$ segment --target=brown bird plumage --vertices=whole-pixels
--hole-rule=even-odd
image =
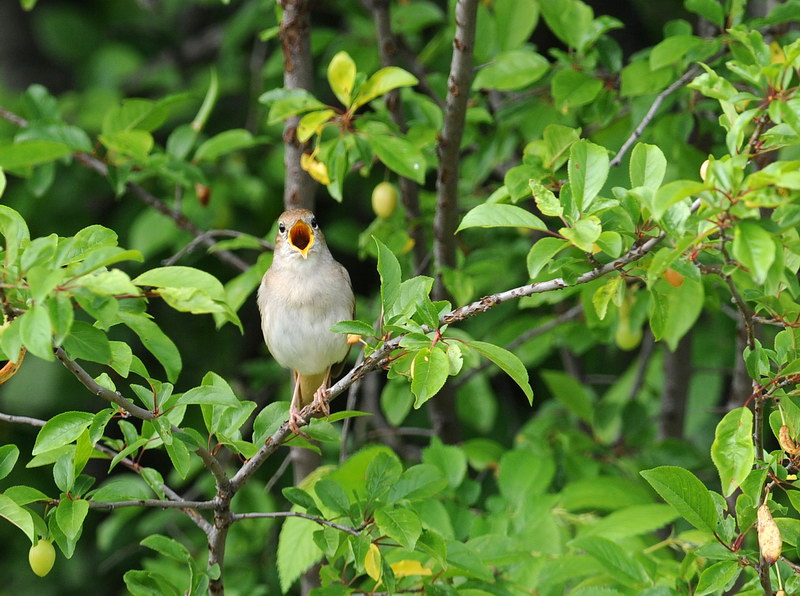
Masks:
[[[314,401],[325,412],[329,411],[320,393],[329,387],[332,366],[343,360],[349,351],[346,335],[333,333],[329,330],[335,323],[354,318],[354,297],[348,272],[331,254],[313,213],[305,209],[285,211],[280,217],[272,265],[264,276],[258,291],[258,304],[261,315],[262,329],[268,349],[279,364],[294,371],[295,385],[290,410],[290,426],[298,433],[299,410]]]

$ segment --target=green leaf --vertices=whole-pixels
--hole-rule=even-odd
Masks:
[[[529,49],[523,48],[500,53],[490,63],[478,70],[473,83],[473,89],[493,89],[504,91],[519,89],[526,87],[538,80],[549,70],[550,66],[546,58]]]
[[[360,88],[351,106],[353,110],[386,93],[397,88],[417,85],[419,81],[414,75],[398,67],[390,66],[381,69],[372,75]]]
[[[365,496],[368,500],[373,501],[380,498],[394,486],[400,477],[402,472],[402,467],[396,455],[387,453],[380,453],[368,464],[365,475]]]
[[[87,412],[69,411],[58,414],[46,422],[38,434],[32,451],[32,455],[38,455],[66,445],[77,439],[85,429],[89,427],[93,420],[93,415]]]
[[[526,449],[514,449],[504,453],[500,459],[497,475],[497,480],[500,493],[505,498],[516,508],[524,507],[532,496],[545,494],[555,475],[556,469],[554,460],[547,452],[539,451],[535,453]],[[519,473],[523,468],[527,472],[523,474]]]
[[[650,298],[650,326],[656,339],[666,341],[671,350],[675,350],[679,341],[694,324],[702,311],[704,300],[704,289],[702,281],[686,277],[680,287],[676,288],[662,280],[655,286]]]
[[[54,360],[52,341],[52,332],[49,314],[47,307],[40,304],[37,304],[19,317],[19,329],[22,342],[31,353],[43,359],[50,361]]]
[[[751,471],[754,461],[754,449],[752,435],[753,415],[750,409],[746,407],[741,407],[730,411],[725,415],[716,428],[714,441],[711,447],[711,457],[719,473],[724,497],[728,497],[738,488]]]
[[[538,3],[534,0],[495,0],[492,5],[494,9],[495,19],[497,30],[503,33],[497,39],[502,50],[516,49],[528,40],[538,21],[539,12]]]
[[[335,114],[334,110],[327,109],[323,110],[308,112],[299,120],[297,128],[297,137],[300,142],[305,142],[313,136],[318,130],[320,126],[332,118]]]
[[[434,438],[431,445],[423,450],[423,455],[422,459],[424,463],[436,466],[448,480],[449,487],[456,489],[461,484],[466,476],[467,468],[467,460],[463,450],[460,447],[452,445],[444,445],[439,439]]]
[[[72,541],[77,537],[81,530],[84,521],[89,510],[89,502],[82,499],[74,500],[67,498],[63,498],[60,502],[56,511],[56,520],[60,528],[68,540]]]
[[[318,531],[319,527],[315,522],[301,518],[291,517],[284,521],[279,535],[277,551],[277,568],[282,593],[287,593],[292,584],[306,571],[321,559],[323,553],[316,545],[312,536]]]
[[[384,313],[390,312],[399,297],[401,278],[401,270],[399,262],[394,253],[379,240],[373,236],[377,246],[378,255],[377,258],[377,266],[381,281],[381,300]]]
[[[0,479],[4,478],[10,474],[19,456],[19,450],[17,446],[13,444],[8,444],[6,445],[0,446]]]
[[[306,510],[315,509],[317,505],[312,496],[304,490],[293,486],[284,487],[281,492],[286,499],[292,503]]]
[[[69,146],[63,143],[46,140],[30,140],[0,145],[0,168],[8,170],[18,170],[54,161],[71,153],[72,151]]]
[[[159,534],[153,534],[140,541],[140,545],[147,547],[165,556],[180,562],[186,562],[191,560],[191,555],[188,549],[182,544],[176,540]]]
[[[388,495],[387,502],[393,503],[402,499],[413,500],[424,500],[429,499],[446,488],[448,484],[447,480],[436,467],[428,464],[418,464],[407,469],[393,485]]]
[[[716,530],[717,512],[714,502],[708,490],[697,477],[687,470],[674,466],[663,466],[639,472],[660,496],[691,524],[699,530],[712,533]]]
[[[631,184],[633,188],[642,186],[656,190],[660,187],[666,171],[667,161],[662,151],[656,146],[643,143],[637,143],[631,154],[629,168]]]
[[[316,482],[313,488],[316,495],[324,506],[338,514],[347,514],[350,508],[350,501],[345,491],[339,483],[334,480],[327,478],[323,478]]]
[[[552,394],[577,416],[586,423],[591,425],[594,417],[594,408],[593,397],[581,383],[571,375],[565,372],[550,370],[542,371],[542,377]]]
[[[177,348],[170,338],[160,329],[156,323],[149,319],[145,315],[119,312],[119,316],[123,323],[131,329],[141,340],[145,348],[156,357],[165,369],[169,381],[174,383],[179,375],[182,365],[180,354]]]
[[[255,146],[262,142],[252,136],[248,130],[242,129],[231,129],[222,132],[212,137],[201,144],[198,148],[194,155],[194,162],[208,161],[211,162],[226,154]]]
[[[527,257],[527,267],[530,278],[536,278],[544,267],[547,266],[554,256],[569,245],[568,241],[560,238],[544,237],[536,241],[531,248]]]
[[[734,258],[750,271],[754,281],[758,284],[763,284],[766,280],[769,270],[776,258],[776,246],[770,233],[754,221],[744,220],[737,223],[734,230],[733,253]]]
[[[72,326],[70,333],[65,339],[63,345],[69,356],[74,359],[82,359],[104,364],[110,362],[111,358],[111,347],[107,335],[101,330],[89,324],[82,321],[75,321]]]
[[[237,407],[240,403],[229,387],[227,388],[215,386],[204,385],[189,390],[179,397],[175,405],[202,404],[209,404],[233,407]]]
[[[379,509],[375,511],[375,521],[380,531],[384,534],[397,541],[400,545],[409,550],[413,550],[420,535],[422,530],[422,526],[419,518],[412,510],[398,507],[396,508],[389,508]]]
[[[700,38],[690,35],[674,35],[663,40],[652,48],[649,58],[650,70],[657,70],[665,66],[668,66],[677,62],[688,52],[703,42]]]
[[[368,143],[382,163],[401,176],[414,180],[420,184],[424,183],[426,167],[426,160],[421,151],[404,138],[381,134],[368,134],[367,139]]]
[[[154,147],[154,140],[152,134],[143,130],[133,129],[135,130],[123,130],[109,134],[103,134],[99,136],[99,140],[112,152],[115,152],[132,157],[136,160],[144,161]]]
[[[697,14],[721,28],[724,26],[724,14],[722,5],[716,0],[684,0],[684,6],[687,11]]]
[[[332,57],[327,70],[327,76],[329,84],[336,97],[345,107],[349,107],[356,77],[356,64],[348,53],[344,51],[340,51]]]
[[[704,596],[708,594],[723,592],[729,589],[733,582],[739,575],[743,568],[738,561],[720,561],[705,568],[700,575],[694,594],[697,596]]]
[[[499,367],[517,383],[531,404],[533,400],[533,392],[529,383],[528,371],[516,355],[504,348],[488,343],[480,341],[469,341],[467,344]]]
[[[641,564],[619,545],[606,538],[596,536],[576,539],[572,544],[577,548],[584,551],[599,562],[613,578],[627,585],[635,586],[647,582],[647,576]]]
[[[318,100],[305,89],[298,89],[290,90],[282,89],[278,92],[279,97],[273,101],[274,92],[263,93],[258,102],[265,103],[272,101],[267,120],[268,125],[275,124],[290,117],[306,112],[327,107]]]
[[[606,316],[609,302],[620,295],[620,291],[624,286],[623,281],[621,276],[615,276],[610,278],[607,282],[595,290],[592,296],[592,303],[599,319],[603,320]]]
[[[591,253],[595,252],[595,242],[598,240],[602,230],[600,219],[593,215],[584,218],[576,222],[572,227],[559,229],[559,233],[576,247],[585,252]]]
[[[568,167],[568,175],[574,199],[581,212],[585,211],[598,195],[606,180],[609,170],[609,162],[608,153],[605,148],[590,142],[584,138],[571,145]]]
[[[542,214],[546,216],[560,217],[563,213],[563,208],[559,200],[554,193],[544,186],[538,180],[530,179],[529,186],[537,207]]]
[[[414,407],[419,408],[428,400],[437,394],[446,381],[449,374],[450,363],[445,351],[438,346],[424,348],[417,352],[411,364],[411,390],[416,398]]]
[[[23,531],[33,545],[35,538],[35,532],[33,519],[29,511],[19,505],[9,497],[0,493],[0,516]]]
[[[512,205],[488,203],[484,203],[470,210],[464,217],[456,232],[470,228],[479,227],[483,228],[502,227],[516,227],[540,230],[547,230],[546,225],[537,217],[525,209]]]
[[[603,88],[603,81],[583,72],[569,68],[557,72],[551,80],[551,90],[554,102],[562,110],[569,110],[589,104],[594,100]]]
[[[671,206],[693,195],[705,190],[705,185],[699,182],[690,180],[675,180],[659,188],[655,193],[653,206],[647,205],[651,208],[652,214],[655,218],[660,220]]]
[[[0,168],[0,198],[2,198],[4,192],[7,184],[6,176],[5,175],[2,168]]]
[[[289,402],[281,401],[271,403],[264,407],[255,418],[253,425],[253,443],[259,446],[263,445],[267,438],[274,434],[289,417]]]
[[[331,331],[335,333],[348,334],[355,334],[368,337],[374,336],[375,332],[372,325],[363,321],[357,320],[352,320],[350,321],[342,321],[332,326]]]

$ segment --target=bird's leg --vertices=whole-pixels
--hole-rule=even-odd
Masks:
[[[328,367],[323,381],[319,388],[315,391],[312,406],[315,410],[319,410],[325,418],[330,415],[330,409],[329,404],[325,399],[325,395],[329,385],[331,376],[331,368]]]
[[[299,405],[301,402],[301,383],[300,376],[296,371],[292,371],[295,378],[295,385],[292,398],[290,405],[289,418],[289,424],[291,431],[300,436],[307,437],[307,435],[300,430],[298,423],[304,422],[300,415],[300,410]]]

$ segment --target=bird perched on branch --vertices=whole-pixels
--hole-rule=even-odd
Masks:
[[[340,321],[352,319],[354,314],[354,298],[349,273],[331,254],[313,213],[305,209],[293,209],[280,214],[272,264],[264,276],[258,291],[258,301],[264,338],[270,352],[279,364],[293,371],[295,383],[290,409],[290,428],[299,435],[300,409],[312,402],[326,416],[329,412],[328,405],[323,396],[330,383],[333,367],[345,359],[349,350],[347,336],[331,332],[331,327]]]

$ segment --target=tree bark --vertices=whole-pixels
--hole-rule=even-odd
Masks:
[[[310,43],[310,0],[281,0],[281,5],[284,11],[280,27],[280,36],[282,44],[284,60],[284,88],[289,89],[305,89],[311,92],[313,85],[313,68]],[[286,173],[284,191],[284,209],[304,208],[314,210],[314,191],[317,183],[300,167],[300,159],[307,147],[297,139],[296,132],[299,117],[290,117],[286,122],[284,129],[284,161]]]
[[[661,410],[659,420],[659,436],[662,440],[669,438],[682,438],[684,433],[684,427],[689,386],[692,373],[692,331],[690,330],[679,342],[675,351],[665,350],[663,367],[664,375],[664,384],[661,399]]]

